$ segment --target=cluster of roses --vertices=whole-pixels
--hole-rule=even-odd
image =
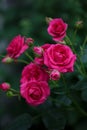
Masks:
[[[72,51],[70,47],[64,44],[62,44],[63,40],[63,39],[66,35],[67,25],[61,18],[57,18],[53,19],[48,19],[49,24],[47,30],[49,34],[50,35],[52,36],[54,41],[56,41],[56,43],[54,44],[45,43],[44,45],[40,46],[35,46],[33,47],[33,51],[36,55],[34,60],[26,66],[24,68],[22,72],[22,74],[20,82],[20,93],[22,97],[26,99],[27,102],[31,105],[36,106],[44,102],[50,94],[50,88],[48,84],[48,81],[51,80],[57,80],[61,77],[60,76],[61,73],[72,72],[73,70],[74,63],[76,59],[76,56]],[[2,60],[2,62],[8,62],[14,60],[14,61],[16,60],[17,62],[17,58],[28,49],[31,44],[33,44],[33,39],[31,38],[22,37],[19,35],[13,39],[7,48],[7,55]],[[5,83],[2,83],[0,86],[3,90],[10,89],[9,85]]]

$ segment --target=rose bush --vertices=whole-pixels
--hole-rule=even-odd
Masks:
[[[51,19],[48,18],[48,22],[49,24],[47,29],[48,33],[52,36],[55,42],[51,43],[44,43],[44,45],[40,45],[36,46],[37,45],[33,44],[34,40],[31,38],[27,38],[24,36],[19,35],[14,38],[8,46],[6,50],[7,50],[7,55],[1,57],[5,57],[2,60],[3,63],[9,63],[13,62],[17,64],[18,62],[22,62],[25,65],[20,76],[20,84],[19,89],[16,90],[15,86],[12,86],[6,82],[1,83],[0,86],[0,90],[5,91],[8,97],[9,96],[17,96],[19,100],[20,99],[24,99],[22,106],[24,106],[24,101],[27,102],[29,110],[28,112],[33,111],[31,115],[27,116],[30,120],[31,121],[27,123],[33,122],[40,117],[41,119],[41,123],[45,125],[47,129],[52,130],[56,129],[61,130],[66,129],[65,125],[68,122],[73,124],[73,120],[71,118],[71,114],[76,113],[76,110],[78,110],[77,115],[74,117],[76,122],[80,116],[87,116],[87,112],[81,106],[85,106],[84,105],[83,101],[87,101],[86,97],[87,97],[86,91],[87,76],[87,72],[83,62],[82,61],[82,56],[85,44],[87,40],[87,37],[84,42],[84,43],[80,48],[81,50],[79,55],[76,50],[74,44],[68,36],[66,36],[66,31],[68,26],[61,18]],[[26,58],[24,59],[20,58],[21,54],[25,53]],[[73,74],[69,74],[69,72],[73,72],[74,70],[74,64],[76,70]],[[16,123],[15,127],[10,128],[15,130],[18,124]],[[28,121],[23,120],[26,118],[23,118],[22,123]],[[79,113],[81,114],[78,118],[76,117],[80,114]],[[74,39],[73,42],[75,40],[75,36],[74,35]],[[79,103],[83,103],[80,106]],[[32,109],[34,105],[35,109]],[[29,125],[31,126],[33,124],[32,123]],[[66,112],[67,114],[69,116],[66,116]],[[75,34],[76,36],[76,32],[75,30]],[[23,112],[26,110],[25,108]],[[34,112],[33,110],[35,110],[35,114]],[[36,116],[33,115],[36,114]],[[76,64],[74,63],[77,62]],[[74,74],[74,79],[73,77]],[[29,107],[32,106],[31,108]],[[32,115],[32,120],[31,118]]]

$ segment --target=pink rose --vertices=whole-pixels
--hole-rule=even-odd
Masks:
[[[52,45],[48,43],[46,43],[40,47],[44,48],[43,49],[43,51],[45,51]]]
[[[1,90],[6,91],[10,89],[10,84],[9,84],[5,82],[1,84],[0,85],[0,89],[3,89]]]
[[[44,68],[42,68],[36,64],[32,63],[30,63],[30,64],[24,67],[22,74],[21,83],[23,83],[27,82],[31,80],[45,81],[48,81],[49,77],[48,73],[46,72]]]
[[[42,47],[37,47],[36,45],[33,49],[35,54],[38,54],[36,55],[41,56],[43,52],[43,51]]]
[[[44,62],[43,57],[36,57],[34,60],[35,63],[41,66],[45,65],[44,64]]]
[[[6,56],[2,59],[3,64],[4,63],[8,63],[8,64],[14,61],[12,60],[14,59],[10,58],[8,55]]]
[[[25,83],[20,86],[20,92],[22,97],[25,98],[28,103],[33,106],[36,106],[43,103],[47,98],[50,94],[50,89],[47,83],[48,82],[42,81],[30,81],[26,83]]]
[[[55,80],[59,80],[60,76],[60,72],[57,70],[52,70],[50,74],[50,79]]]
[[[54,18],[56,19],[52,19],[49,23],[48,29],[47,30],[50,36],[51,35],[52,36],[54,41],[61,41],[66,35],[67,26],[69,26],[60,18]]]
[[[47,43],[41,46],[41,47],[43,51],[42,55],[40,57],[36,57],[34,60],[35,63],[42,66],[43,64],[44,66],[44,59],[43,55],[44,51],[45,51],[52,45]]]
[[[25,44],[29,45],[29,46],[33,45],[34,41],[32,38],[25,38]]]
[[[18,58],[24,51],[26,51],[27,48],[28,50],[28,45],[24,43],[24,37],[22,37],[19,35],[13,38],[15,39],[12,40],[7,48],[7,53],[9,54],[6,54],[10,57],[14,59]]]
[[[52,69],[56,69],[60,72],[64,72],[62,73],[67,72],[72,72],[73,70],[74,63],[76,59],[76,55],[74,54],[73,53],[69,46],[61,44],[51,44],[51,45],[44,53],[44,64],[48,67]]]

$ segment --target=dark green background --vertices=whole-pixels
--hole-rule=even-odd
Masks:
[[[83,28],[81,28],[78,32],[75,44],[77,50],[79,54],[79,51],[78,46],[82,45],[84,39],[87,34],[87,1],[85,0],[0,0],[0,53],[6,54],[6,48],[13,37],[19,34],[24,35],[28,37],[32,37],[35,41],[34,44],[38,44],[51,43],[53,42],[51,37],[47,34],[47,25],[45,20],[46,16],[49,17],[55,18],[60,17],[67,23],[68,23],[68,29],[67,33],[71,38],[72,41],[72,36],[74,32],[75,26],[76,21],[80,21],[79,20],[83,21]],[[11,123],[20,115],[24,113],[30,113],[31,116],[37,115],[43,111],[48,110],[52,108],[53,110],[52,104],[48,103],[37,108],[33,108],[29,106],[23,101],[19,102],[17,98],[8,98],[4,95],[6,94],[1,94],[0,99],[0,129],[4,130],[5,129],[7,130],[7,125],[15,126]],[[19,90],[19,82],[21,74],[21,71],[24,65],[18,64],[13,64],[5,65],[2,63],[0,63],[0,83],[6,81],[11,83],[12,87]],[[73,108],[71,112],[70,109],[64,118],[61,118],[66,120],[67,115],[68,117],[66,125],[65,130],[86,130],[87,128],[87,118],[83,117],[78,114],[78,110],[76,111],[75,112]],[[37,119],[37,120],[32,126],[30,130],[41,129],[46,130],[46,129],[46,127],[50,129],[47,129],[48,130],[59,130],[62,128],[59,126],[54,124],[54,125],[50,126],[48,124],[52,124],[53,122],[54,121],[50,120],[56,116],[54,109],[53,112],[49,112],[55,114],[51,116],[49,121],[48,117],[41,120]],[[67,81],[68,79],[69,85],[71,85],[77,83],[81,77],[77,72],[76,73],[70,74],[66,76]],[[66,123],[62,120],[61,122],[60,115],[59,113],[57,121],[58,121],[56,124],[59,122],[62,126]],[[27,127],[21,127],[21,124],[19,123],[20,127],[16,130],[27,130]],[[65,105],[64,107],[70,104],[70,101],[64,97],[64,99],[66,99]],[[26,116],[26,114],[22,117],[26,120],[30,119],[30,117]],[[87,55],[85,55],[85,59],[84,60],[86,64],[87,62]],[[85,92],[85,97],[83,96],[84,100],[87,96]],[[87,104],[87,98],[86,100],[83,104]],[[78,91],[78,98],[81,94]],[[28,125],[28,123],[25,123],[24,126]],[[9,129],[9,130],[13,130],[13,128],[13,127]],[[46,122],[50,122],[47,124]],[[20,122],[24,122],[24,119],[23,121]],[[77,96],[76,99],[78,99]],[[0,59],[1,61],[1,56]],[[60,123],[62,122],[63,124]],[[54,126],[55,125],[56,129]]]

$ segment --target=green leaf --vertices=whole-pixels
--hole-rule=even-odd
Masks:
[[[57,95],[59,96],[54,99],[56,106],[59,106],[57,107],[62,106],[70,106],[72,102],[70,98],[69,98],[65,95]]]
[[[28,114],[24,114],[18,117],[14,120],[13,121],[8,127],[8,128],[5,129],[8,130],[26,130],[31,127],[32,123],[32,117]]]
[[[84,53],[82,57],[81,58],[81,59],[83,63],[87,63],[87,47],[85,45],[85,50],[83,47],[83,53]]]
[[[81,95],[83,100],[87,102],[87,89],[83,90]]]
[[[84,79],[79,81],[76,85],[72,86],[72,89],[78,90],[82,90],[87,89],[87,78]]]
[[[54,108],[53,110],[48,112],[46,116],[45,114],[43,117],[43,121],[46,127],[47,128],[49,129],[47,130],[60,130],[64,129],[66,121],[66,120],[62,112],[58,111],[58,109],[55,110]]]
[[[82,119],[81,122],[80,120],[78,124],[76,124],[75,130],[87,130],[87,120],[85,119],[86,120]]]
[[[68,123],[66,124],[73,125],[78,121],[79,117],[78,113],[74,110],[76,109],[70,108],[72,109],[68,109],[67,114],[67,121]]]

